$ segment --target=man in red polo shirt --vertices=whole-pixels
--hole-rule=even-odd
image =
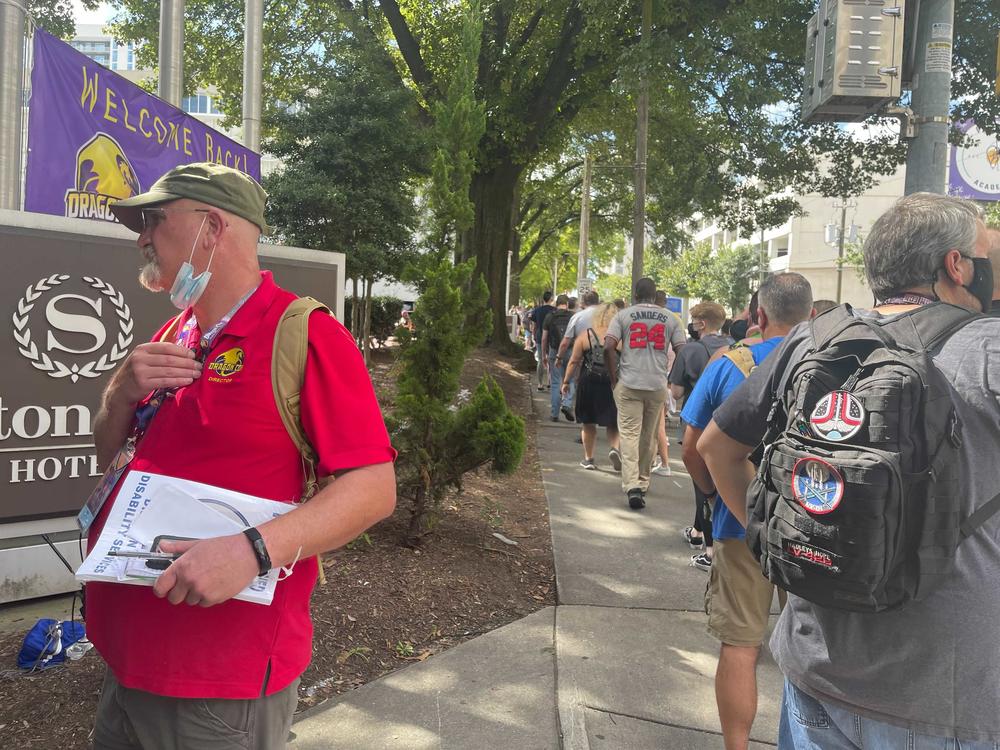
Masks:
[[[301,424],[318,456],[317,475],[336,477],[306,504],[244,533],[194,542],[163,543],[163,550],[181,554],[152,588],[97,582],[87,584],[87,633],[109,665],[95,721],[96,748],[283,748],[296,704],[298,679],[310,661],[312,629],[308,603],[317,573],[316,554],[341,546],[392,512],[395,504],[394,456],[368,374],[350,334],[331,316],[318,312],[310,316],[308,356],[301,398]],[[108,384],[94,425],[100,463],[148,471],[288,503],[301,498],[305,478],[302,460],[273,403],[271,356],[278,319],[296,296],[276,286],[269,272],[260,272],[256,252],[259,235],[268,229],[263,217],[266,194],[252,178],[220,165],[201,163],[175,167],[144,193],[112,208],[121,223],[139,232],[138,244],[146,261],[140,280],[153,291],[167,291],[182,313],[174,335],[137,346]],[[232,599],[262,571],[294,564],[294,574],[279,582],[269,607]],[[116,497],[112,491],[90,528],[89,540],[96,540]]]

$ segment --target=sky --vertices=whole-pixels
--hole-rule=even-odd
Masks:
[[[96,11],[92,11],[86,10],[78,0],[73,0],[72,4],[74,11],[76,22],[84,24],[103,24],[110,18],[111,14],[110,6],[103,2]]]

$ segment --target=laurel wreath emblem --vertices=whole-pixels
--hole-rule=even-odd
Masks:
[[[32,366],[55,378],[69,377],[74,384],[82,377],[95,378],[114,367],[127,353],[132,340],[133,319],[122,294],[110,284],[96,277],[83,277],[84,282],[108,298],[118,316],[119,330],[116,342],[109,353],[104,354],[98,359],[80,366],[76,364],[69,366],[39,350],[31,338],[31,333],[28,327],[29,314],[41,295],[69,279],[68,275],[54,274],[27,287],[24,296],[18,301],[17,310],[12,317],[15,339],[19,345],[19,352],[31,362]]]

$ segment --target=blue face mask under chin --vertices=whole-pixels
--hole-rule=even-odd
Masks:
[[[172,304],[178,309],[183,311],[196,303],[204,292],[211,277],[210,269],[216,245],[213,246],[209,261],[205,271],[195,277],[191,261],[201,233],[208,216],[206,215],[203,219],[193,244],[189,260],[184,262],[179,269],[169,294]]]

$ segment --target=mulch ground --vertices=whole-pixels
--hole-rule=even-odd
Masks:
[[[326,584],[317,586],[312,603],[315,632],[313,661],[303,676],[299,694],[299,711],[315,706],[377,678],[555,603],[555,584],[547,510],[535,442],[528,376],[515,370],[514,362],[490,350],[479,350],[468,359],[461,383],[471,391],[484,373],[490,373],[504,389],[510,407],[527,419],[526,451],[521,467],[511,476],[495,477],[484,471],[468,476],[461,493],[451,499],[436,530],[420,549],[409,549],[399,543],[409,512],[401,503],[394,515],[351,544],[324,557]],[[23,633],[0,634],[0,670],[0,748],[87,748],[104,665],[94,650],[82,659],[32,676],[16,672],[15,663]],[[375,352],[372,374],[384,408],[391,405],[394,378],[391,356],[386,352]],[[497,539],[496,533],[518,544],[512,545]]]

